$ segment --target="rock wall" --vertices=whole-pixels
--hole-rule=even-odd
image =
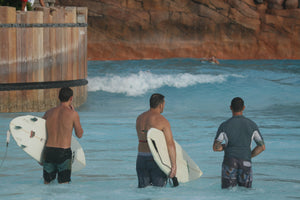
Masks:
[[[153,59],[180,57],[191,57],[195,58],[206,57],[213,55],[220,59],[300,59],[300,12],[298,0],[223,0],[112,0],[108,1],[102,0],[57,0],[57,4],[65,6],[84,6],[89,8],[88,24],[88,60]]]

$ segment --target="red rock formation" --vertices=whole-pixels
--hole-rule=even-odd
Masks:
[[[294,9],[298,8],[299,4],[299,0],[286,0],[285,3],[285,8],[288,9]]]
[[[287,7],[291,0],[270,0],[262,4],[255,4],[253,0],[128,0],[96,0],[57,0],[60,5],[67,6],[85,6],[89,8],[88,45],[88,56],[90,60],[111,60],[134,59],[154,59],[178,57],[189,57],[198,58],[213,55],[221,59],[300,59],[300,9],[283,9],[283,6]]]
[[[285,0],[268,0],[268,8],[271,9],[283,9],[283,5]]]

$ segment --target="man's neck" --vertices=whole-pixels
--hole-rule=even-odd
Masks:
[[[243,114],[242,110],[241,112],[232,112],[232,116],[242,116]]]
[[[161,114],[161,112],[159,108],[155,108],[154,110],[154,108],[150,108],[150,110],[148,111],[156,113]]]
[[[61,104],[60,105],[64,107],[68,107],[69,109],[70,105],[70,102],[61,102]]]

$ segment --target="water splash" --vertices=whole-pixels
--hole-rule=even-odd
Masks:
[[[220,83],[225,82],[228,75],[218,75],[198,74],[194,75],[189,73],[169,74],[154,74],[148,71],[141,71],[136,74],[130,74],[126,76],[113,75],[109,74],[102,77],[98,77],[88,78],[89,83],[88,87],[88,91],[104,91],[112,93],[122,93],[128,96],[137,96],[142,95],[146,93],[150,90],[157,89],[166,86],[171,87],[182,88],[192,86],[197,84],[210,83]]]

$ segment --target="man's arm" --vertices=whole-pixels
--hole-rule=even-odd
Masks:
[[[224,150],[225,148],[225,144],[222,144],[220,141],[216,140],[215,140],[213,145],[213,149],[214,151],[218,151],[219,152]]]
[[[168,120],[165,119],[165,125],[163,129],[163,130],[165,137],[168,150],[169,155],[171,162],[171,171],[169,177],[171,178],[175,177],[177,168],[176,165],[176,149],[174,140],[172,134],[171,128],[169,123]]]
[[[264,141],[257,127],[255,132],[254,130],[253,137],[253,138],[257,146],[252,150],[251,155],[252,158],[258,155],[263,151],[265,150],[265,146]]]
[[[258,155],[265,150],[265,145],[264,144],[260,146],[258,145],[252,150],[251,155],[252,158]]]
[[[81,126],[79,115],[74,109],[74,116],[75,114],[74,119],[74,125],[75,133],[78,138],[81,138],[83,134],[83,130]]]

